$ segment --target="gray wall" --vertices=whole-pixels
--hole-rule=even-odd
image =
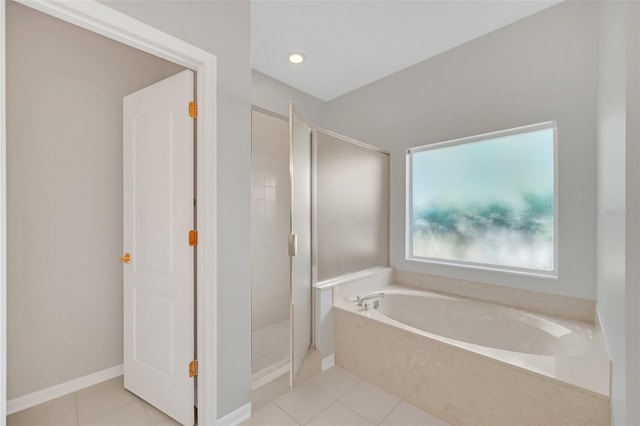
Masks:
[[[615,2],[601,2],[599,12],[600,29],[598,81],[598,180],[597,184],[598,194],[597,309],[601,325],[604,331],[612,359],[612,395],[613,419],[615,425],[640,424],[640,408],[637,403],[640,398],[640,362],[638,358],[640,339],[640,301],[638,284],[640,252],[638,245],[640,238],[640,179],[638,168],[640,161],[638,134],[638,112],[640,63],[640,7],[637,3]]]
[[[179,72],[183,68],[35,11],[13,2],[7,2],[7,151],[8,207],[7,218],[8,240],[8,399],[14,398],[114,366],[122,364],[122,266],[118,261],[122,248],[122,100],[124,96]]]
[[[323,127],[325,122],[325,113],[326,103],[323,101],[296,89],[257,71],[252,70],[251,78],[252,90],[251,99],[254,106],[264,109],[268,111],[288,117],[289,113],[289,103],[293,102],[295,108],[305,121],[309,124],[318,127]]]
[[[404,70],[329,102],[326,109],[327,127],[333,131],[391,150],[391,265],[400,269],[595,300],[596,292],[596,136],[596,4],[585,2],[565,2]],[[405,260],[405,156],[406,148],[539,122],[557,119],[559,140],[559,280],[547,280],[487,271],[465,269]]]
[[[217,330],[210,330],[218,333],[218,417],[222,416],[250,402],[251,348],[250,332],[251,328],[251,240],[250,236],[251,210],[251,156],[250,123],[251,115],[250,28],[249,1],[161,1],[149,0],[145,1],[103,1],[109,6],[216,55],[217,59],[218,153],[218,260],[218,307]]]

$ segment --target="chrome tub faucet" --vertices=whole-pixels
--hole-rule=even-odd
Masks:
[[[373,308],[376,309],[378,308],[380,303],[377,299],[386,297],[384,292],[378,292],[363,296],[357,296],[357,302],[358,306],[362,307],[364,312],[369,310],[369,302],[373,299]]]

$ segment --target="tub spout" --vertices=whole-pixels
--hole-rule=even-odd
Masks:
[[[358,296],[357,298],[357,302],[359,306],[363,308],[364,311],[367,311],[369,308],[369,301],[375,299],[382,298],[386,297],[384,292],[377,292],[362,297]],[[377,309],[379,305],[379,301],[378,300],[374,300],[374,309]]]

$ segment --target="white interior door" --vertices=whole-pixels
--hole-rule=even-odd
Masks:
[[[291,170],[292,187],[291,198],[291,234],[295,236],[296,253],[291,258],[291,364],[290,385],[293,387],[311,343],[311,323],[312,310],[311,298],[312,294],[311,217],[311,129],[290,106]]]
[[[189,102],[193,100],[194,76],[192,71],[186,70],[124,98],[124,251],[130,255],[130,263],[124,265],[124,380],[126,388],[184,425],[194,425],[194,378],[189,376],[189,364],[194,358],[194,248],[189,245],[189,232],[194,226],[194,121],[189,115]]]

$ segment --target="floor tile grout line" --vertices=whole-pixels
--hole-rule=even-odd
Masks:
[[[340,401],[335,401],[339,403],[350,411],[354,413],[358,416],[365,420],[366,421],[373,424],[373,422],[369,422],[369,420],[365,418],[365,417],[358,413],[350,407]]]
[[[103,418],[104,417],[112,414],[127,407],[131,406],[135,404],[135,402],[142,404],[142,400],[138,400],[121,406],[118,408],[105,413],[91,419],[86,420],[83,424],[82,424],[78,426],[83,426],[92,421]],[[143,405],[143,409],[144,411],[144,407]],[[145,410],[145,414],[146,416],[146,412]],[[149,425],[151,424],[149,421]]]
[[[355,377],[358,377],[358,381],[351,386],[346,390],[340,394],[338,398],[335,400],[339,400],[349,392],[353,389],[364,380],[358,376],[357,376],[354,374]],[[345,371],[347,371],[346,369]]]
[[[342,400],[344,396],[355,388],[360,384],[364,382],[369,384],[384,391],[385,390],[376,385],[347,370],[342,368],[345,371],[353,375],[358,379],[345,390],[335,397],[327,392],[319,386],[315,384],[309,379],[303,384],[308,384],[313,388],[330,399],[331,403],[316,414],[311,419],[304,423],[299,422],[283,407],[276,402],[279,397],[272,401],[277,408],[283,412],[296,423],[303,426],[308,424],[321,415],[334,404],[337,403],[346,408],[351,412],[367,421],[370,421],[364,417],[349,406]],[[379,425],[386,420],[389,416],[404,400],[395,395],[391,394],[398,399],[395,403],[382,419],[377,423],[371,423]],[[296,391],[295,387],[289,390],[291,392]],[[316,376],[323,374],[323,371]]]
[[[75,411],[76,415],[76,423],[78,426],[80,425],[78,401],[78,391],[74,392]]]
[[[329,395],[321,389],[311,383],[309,379],[300,385],[307,384],[321,393],[330,398],[331,402],[328,406],[324,408],[310,419],[310,420],[304,423],[300,423],[294,418],[292,416],[285,408],[280,406],[276,401],[277,399],[286,394],[286,393],[275,399],[273,401],[274,404],[283,411],[297,423],[301,425],[305,425],[315,418],[318,415],[331,405],[336,401],[333,396]],[[289,390],[293,393],[296,389],[295,387]]]
[[[153,423],[150,416],[149,411],[147,407],[147,403],[146,405],[145,402],[141,400],[142,405],[149,425],[152,425]]]
[[[121,373],[121,375],[100,382],[77,390],[76,392],[78,395],[85,394],[89,394],[104,388],[117,385],[113,384],[121,378],[125,378]]]
[[[275,398],[272,402],[280,409],[286,412],[276,401]],[[265,405],[267,405],[266,403]]]
[[[295,419],[286,411],[282,408],[276,405],[280,410],[284,412],[284,414],[292,420],[297,424],[301,426],[302,426],[302,423],[299,422]]]
[[[80,423],[79,416],[79,403],[77,408],[78,412],[78,425],[81,426],[91,421],[102,417],[108,414],[110,414],[121,409],[130,405],[132,405],[136,402],[138,402],[142,403],[142,400],[136,395],[130,392],[123,386],[121,389],[125,391],[127,393],[133,396],[137,400],[125,404],[118,407],[94,417],[85,420],[84,422]]]
[[[354,384],[334,398],[332,395],[328,395],[336,400],[334,401],[339,401],[344,395],[357,386],[361,382],[365,380],[357,375],[341,367],[335,365],[330,368],[337,367],[346,372],[349,373],[358,379]],[[329,369],[326,370],[317,374],[309,379],[308,382],[312,384],[317,388],[324,392],[325,394],[329,394],[318,386],[312,383],[312,378],[322,375],[327,371],[329,371]]]
[[[351,386],[338,397],[333,399],[332,403],[330,404],[313,417],[307,422],[304,424],[306,425],[322,414],[332,406],[336,403],[338,403],[366,421],[369,422],[369,420],[354,410],[344,402],[340,399],[362,382],[367,381],[352,373],[359,380]],[[381,421],[378,425],[399,405],[402,399],[399,400],[390,410]],[[321,389],[316,385],[314,385],[309,379],[309,383],[316,388],[327,395],[329,394],[322,389]],[[368,382],[372,385],[378,387],[378,386]],[[328,395],[332,398],[334,396]],[[376,423],[370,422],[374,425]]]
[[[276,403],[274,399],[273,401],[269,402],[272,403],[273,403],[275,407],[279,409],[281,411],[288,417],[292,420],[297,424],[301,426],[304,426],[294,418],[292,417],[290,413]],[[263,407],[259,408],[261,409],[267,406],[269,403],[267,403]],[[252,418],[253,416],[256,413],[252,413]]]
[[[71,426],[74,425],[76,426],[85,425],[96,420],[132,406],[136,403],[141,404],[148,425],[153,425],[153,420],[151,414],[152,406],[146,407],[146,402],[134,394],[119,386],[113,386],[112,392],[114,391],[119,392],[124,391],[128,394],[132,395],[135,399],[118,407],[87,419],[80,421],[79,410],[81,394],[84,395],[81,391],[94,387],[92,386],[80,390],[68,393],[54,400],[48,401],[12,414],[6,418],[16,415],[25,415],[32,416],[36,413],[54,407],[59,407],[62,402],[58,400],[64,400],[65,425]],[[99,404],[104,398],[95,399]],[[75,419],[65,418],[68,416],[73,416]]]
[[[403,399],[399,398],[399,400],[391,409],[387,414],[377,425],[381,425],[390,415],[403,401]],[[397,397],[398,396],[394,395],[395,396]]]
[[[322,393],[330,398],[331,398],[332,401],[336,401],[338,399],[336,398],[335,398],[331,395],[330,395],[322,389],[310,382],[312,381],[309,380],[305,383],[308,383],[313,387],[318,390]]]
[[[330,404],[319,412],[303,425],[307,425],[311,422],[316,418],[321,415],[332,406],[336,403],[340,403],[339,402],[338,400],[333,400]]]

